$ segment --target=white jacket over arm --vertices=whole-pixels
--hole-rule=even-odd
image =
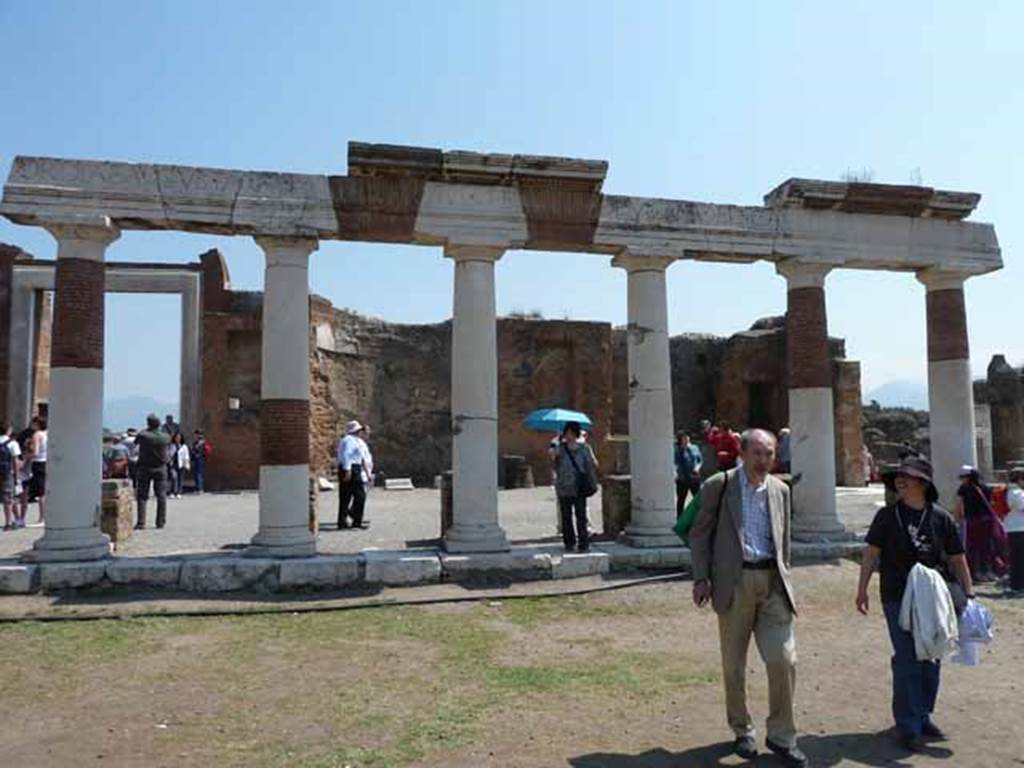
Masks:
[[[899,623],[901,628],[913,634],[917,660],[939,660],[956,650],[956,641],[959,631],[955,608],[947,585],[938,571],[917,562],[909,574],[901,605]]]

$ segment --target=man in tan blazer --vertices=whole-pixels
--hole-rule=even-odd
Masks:
[[[797,747],[793,708],[796,657],[793,624],[795,605],[789,574],[791,506],[789,486],[769,473],[775,461],[776,441],[771,432],[755,429],[743,434],[741,467],[709,477],[702,488],[700,510],[690,532],[695,605],[702,608],[710,599],[718,619],[728,722],[735,735],[734,752],[749,760],[757,756],[755,731],[746,703],[746,658],[752,634],[766,668],[769,685],[769,710],[766,745],[793,768],[804,768],[808,760]]]

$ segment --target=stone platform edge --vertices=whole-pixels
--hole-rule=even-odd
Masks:
[[[560,548],[516,547],[505,553],[454,554],[436,550],[367,550],[357,553],[291,559],[253,558],[238,554],[186,555],[135,558],[111,557],[96,561],[0,564],[0,595],[58,592],[81,589],[161,589],[200,593],[217,593],[239,591],[285,592],[387,586],[410,586],[448,582],[499,582],[563,579],[636,571],[687,571],[690,565],[690,550],[684,547],[634,548],[618,543],[600,543],[584,554],[563,553]],[[864,545],[858,541],[807,544],[795,542],[792,547],[794,565],[858,557]]]

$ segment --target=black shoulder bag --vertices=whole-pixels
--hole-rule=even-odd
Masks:
[[[567,453],[574,470],[576,482],[577,495],[584,498],[588,498],[597,493],[597,485],[591,473],[582,471],[577,463],[572,451],[563,443],[563,450]]]

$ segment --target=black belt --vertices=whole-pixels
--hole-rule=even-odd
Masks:
[[[756,570],[768,570],[775,567],[775,561],[770,559],[764,559],[766,560],[750,561],[744,561],[742,565],[743,569]]]

